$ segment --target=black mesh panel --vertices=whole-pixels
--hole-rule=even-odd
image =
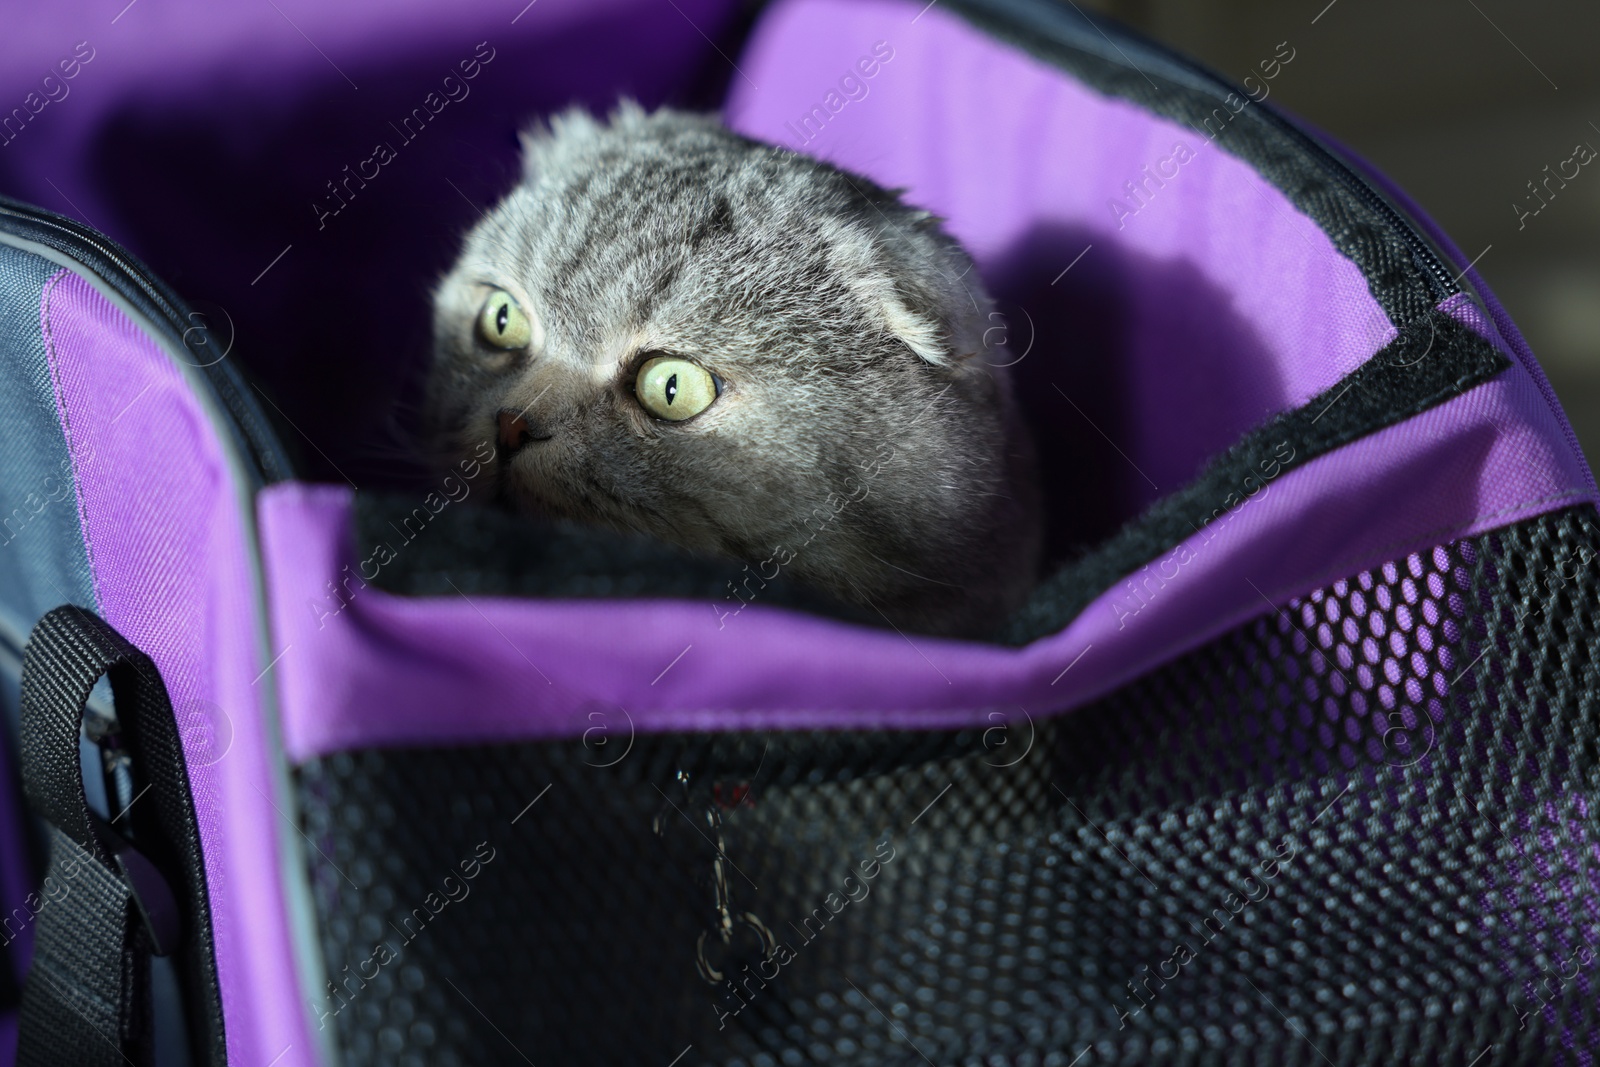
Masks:
[[[599,708],[584,742],[342,754],[302,766],[298,779],[326,963],[341,989],[316,1003],[350,1064],[939,1064],[1506,1064],[1585,1061],[1595,1045],[1600,919],[1596,912],[1596,649],[1600,538],[1592,509],[1577,509],[1408,557],[1291,602],[1092,706],[1055,718],[998,708],[987,731],[633,736],[621,708]]]

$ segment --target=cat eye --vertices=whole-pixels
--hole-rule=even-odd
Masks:
[[[708,408],[718,395],[717,381],[712,374],[695,363],[676,357],[655,357],[642,364],[635,380],[635,394],[641,404],[650,414],[665,420],[680,421],[693,417]]]
[[[532,327],[529,318],[510,294],[503,290],[492,291],[482,308],[478,322],[479,333],[485,342],[495,347],[509,350],[526,348],[532,339]]]

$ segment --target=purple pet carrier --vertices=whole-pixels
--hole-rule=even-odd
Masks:
[[[7,25],[0,56],[0,651],[5,791],[0,796],[0,1050],[23,1065],[708,1064],[1592,1064],[1600,1041],[1600,766],[1597,488],[1543,373],[1480,277],[1398,189],[1262,99],[1294,66],[1298,41],[1281,42],[1239,88],[1120,28],[1043,0],[777,0],[324,4],[114,0],[43,7]],[[1047,475],[1050,568],[1030,600],[990,641],[936,639],[840,614],[774,579],[619,536],[533,527],[481,504],[479,459],[429,471],[388,450],[427,360],[428,294],[470,223],[517,179],[517,128],[573,102],[604,111],[620,97],[723,112],[732,127],[865,174],[947,219],[997,298],[991,359],[1012,362]]]

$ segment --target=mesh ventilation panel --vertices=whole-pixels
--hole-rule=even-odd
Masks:
[[[1600,536],[1592,509],[1575,509],[1409,556],[1292,601],[1089,707],[1051,718],[1044,709],[994,708],[988,730],[635,736],[624,709],[597,706],[583,741],[344,753],[300,766],[297,779],[326,966],[336,986],[313,1001],[349,1064],[892,1064],[896,1065],[1590,1063],[1596,1041],[1600,916],[1596,908],[1596,663]]]

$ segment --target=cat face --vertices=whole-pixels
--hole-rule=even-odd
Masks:
[[[736,137],[709,118],[624,107],[607,127],[575,114],[526,139],[526,178],[469,236],[464,253],[435,294],[435,361],[426,404],[430,431],[443,453],[466,455],[486,439],[497,442],[496,495],[517,508],[646,533],[684,547],[753,562],[778,560],[799,579],[921,629],[952,630],[949,605],[960,600],[985,618],[1026,591],[1038,553],[1037,506],[1007,384],[979,353],[989,305],[963,252],[928,217],[867,181],[797,155]],[[996,560],[997,546],[1019,561]]]

